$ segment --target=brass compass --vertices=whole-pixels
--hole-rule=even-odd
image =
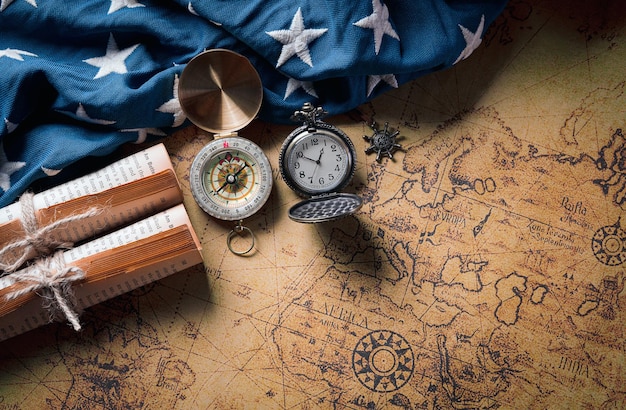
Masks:
[[[259,111],[262,99],[262,85],[259,75],[247,58],[230,50],[214,49],[200,54],[192,59],[183,70],[179,82],[179,98],[181,107],[189,119],[200,128],[213,133],[215,138],[200,150],[193,162],[189,171],[190,185],[193,196],[200,207],[211,216],[226,221],[239,221],[227,238],[228,248],[235,254],[245,254],[253,250],[255,238],[251,230],[241,223],[260,210],[269,198],[273,183],[270,162],[260,147],[252,141],[238,136],[237,131],[249,124]],[[231,243],[235,234],[250,236],[249,247],[239,250],[234,248]]]

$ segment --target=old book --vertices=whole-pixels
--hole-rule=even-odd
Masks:
[[[163,144],[159,144],[129,156],[95,172],[31,196],[32,202],[26,205],[21,201],[0,209],[0,272],[14,270],[24,262],[39,256],[41,244],[74,243],[87,239],[125,224],[155,213],[182,202],[182,194],[169,156]],[[29,214],[36,219],[36,223],[25,224],[23,211],[32,206],[33,211]],[[39,244],[33,245],[32,239],[39,234]]]
[[[83,309],[162,278],[202,262],[201,247],[190,222],[183,203],[171,208],[71,249],[62,252],[62,263],[66,267],[78,268],[84,273],[84,277],[70,283],[72,295],[62,295],[72,308]],[[20,295],[20,291],[33,287],[33,278],[42,275],[37,263],[26,268],[12,273],[0,278],[0,340],[4,340],[50,322],[51,311],[42,306],[42,295],[51,295],[50,288],[32,289]],[[18,280],[21,276],[24,280]]]

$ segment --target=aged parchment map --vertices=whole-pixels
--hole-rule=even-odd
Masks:
[[[211,137],[191,127],[165,140],[187,197],[185,203],[204,248],[205,267],[196,267],[90,309],[82,315],[85,330],[78,335],[64,325],[53,324],[0,344],[0,408],[79,408],[426,409],[626,408],[626,63],[626,8],[619,3],[512,1],[472,56],[452,69],[425,77],[384,94],[355,112],[327,119],[350,135],[358,150],[357,174],[347,190],[363,196],[365,205],[354,215],[336,222],[312,225],[291,222],[286,211],[300,200],[281,180],[276,166],[281,143],[293,127],[255,122],[239,134],[262,145],[274,168],[274,188],[267,206],[244,223],[256,233],[256,251],[244,258],[229,253],[225,239],[234,224],[213,220],[200,210],[189,193],[188,170],[192,158]],[[369,118],[398,131],[403,150],[379,162],[364,152],[373,131],[361,118]]]

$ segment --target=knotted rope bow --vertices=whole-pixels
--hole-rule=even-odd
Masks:
[[[24,236],[23,238],[10,243],[0,250],[0,271],[7,273],[13,272],[23,265],[32,255],[33,251],[38,256],[42,256],[50,254],[54,250],[62,248],[68,249],[74,246],[72,242],[61,241],[49,238],[49,234],[60,226],[97,215],[102,212],[102,209],[97,207],[91,208],[84,212],[66,217],[58,220],[48,225],[39,228],[33,201],[34,196],[30,191],[22,195],[19,200],[21,207],[21,221],[24,231]],[[6,263],[4,262],[16,251],[22,253],[15,261]]]
[[[85,277],[85,272],[80,268],[73,266],[68,266],[65,262],[62,251],[58,251],[52,256],[38,260],[32,265],[25,269],[11,274],[10,278],[17,284],[22,283],[26,285],[6,295],[6,300],[13,300],[31,292],[36,292],[43,298],[43,306],[50,314],[50,321],[53,321],[61,312],[77,332],[82,328],[78,319],[78,315],[73,306],[74,295],[71,288],[72,283]]]

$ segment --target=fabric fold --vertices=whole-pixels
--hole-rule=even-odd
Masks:
[[[259,72],[264,86],[264,99],[259,117],[269,122],[288,123],[291,113],[308,101],[321,105],[332,115],[348,111],[384,92],[432,71],[444,69],[470,56],[506,3],[502,0],[487,0],[471,2],[433,0],[414,2],[359,0],[348,4],[329,1],[275,2],[196,1],[88,0],[71,5],[60,0],[4,2],[0,14],[0,88],[3,92],[0,107],[0,207],[11,203],[36,180],[48,177],[51,170],[63,177],[63,169],[83,158],[106,155],[123,143],[162,138],[188,123],[177,101],[177,81],[187,62],[205,49],[226,48],[246,56]]]

